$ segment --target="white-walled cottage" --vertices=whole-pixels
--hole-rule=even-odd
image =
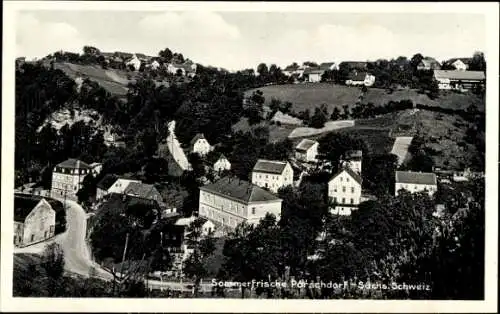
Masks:
[[[431,197],[437,190],[437,176],[433,173],[415,172],[409,171],[396,171],[395,178],[395,195],[398,195],[399,191],[403,189],[411,193],[426,191]]]
[[[316,141],[308,139],[304,139],[300,141],[300,143],[296,146],[295,151],[295,157],[299,160],[305,162],[313,162],[317,161],[317,158],[319,143]]]
[[[331,208],[332,214],[341,215],[351,215],[352,210],[356,210],[361,200],[362,184],[362,180],[361,176],[348,167],[344,167],[332,177],[328,183],[328,196],[331,201],[335,203],[335,207]]]
[[[214,171],[219,172],[232,169],[231,168],[231,164],[227,158],[222,154],[221,154],[218,160],[214,163],[213,167]]]
[[[289,162],[285,161],[279,161],[259,159],[256,163],[252,171],[251,177],[252,179],[252,183],[258,186],[266,188],[275,193],[277,193],[278,189],[293,184],[293,170]]]
[[[203,156],[209,153],[212,149],[212,147],[202,133],[198,133],[191,141],[190,144],[192,154],[193,153],[197,153],[202,156]]]
[[[56,213],[47,200],[25,195],[15,195],[14,202],[14,237],[13,241],[15,246],[25,246],[34,243],[40,242],[55,236]]]

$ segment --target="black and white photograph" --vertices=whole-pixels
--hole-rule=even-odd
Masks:
[[[205,299],[214,309],[223,310],[225,301],[253,303],[231,303],[231,311],[277,311],[276,302],[300,301],[300,309],[288,306],[287,311],[310,311],[320,304],[330,312],[327,302],[400,301],[398,310],[450,311],[437,301],[458,301],[455,311],[495,311],[497,290],[498,140],[498,3],[405,3],[356,5],[352,3],[224,3],[6,1],[4,26],[2,132],[2,300],[38,311],[36,300],[44,300],[43,309],[55,309],[59,301],[106,305],[98,311],[122,309],[136,301],[128,309],[138,309],[152,302],[164,310],[174,299],[186,308]],[[376,303],[365,303],[364,311],[377,311]]]

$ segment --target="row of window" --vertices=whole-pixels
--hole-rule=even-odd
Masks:
[[[346,186],[342,186],[342,192],[344,192],[344,194],[347,190]],[[338,192],[337,186],[333,186],[333,190],[334,192]],[[351,193],[355,193],[355,187],[351,187],[351,189],[350,187]]]
[[[214,210],[203,207],[200,210],[200,214],[205,215],[205,216],[221,223],[223,224],[221,225],[226,225],[235,227],[238,225],[239,221],[238,219],[231,217],[224,217],[224,214],[215,213]]]
[[[76,191],[78,190],[78,185],[74,186],[61,183],[57,182],[54,182],[52,186],[53,188],[66,190],[69,191],[73,190]]]
[[[90,170],[84,169],[72,169],[62,168],[56,167],[56,172],[70,174],[87,174],[91,171]]]
[[[414,188],[415,192],[417,190],[427,190],[432,192],[435,189],[432,187],[424,187],[424,189],[422,189],[419,187],[415,185],[414,184]],[[406,185],[402,185],[402,189],[403,188],[407,190],[411,190],[408,185],[404,184]]]
[[[346,203],[346,199],[344,196],[342,199],[341,197],[341,201],[340,204],[348,204]],[[334,196],[333,201],[338,204],[339,202],[338,203],[338,199],[339,198],[335,197]],[[354,198],[350,198],[350,204],[354,204]]]

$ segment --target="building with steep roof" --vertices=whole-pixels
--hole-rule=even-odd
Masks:
[[[76,194],[80,189],[85,176],[91,173],[92,169],[89,165],[82,161],[71,158],[58,164],[54,167],[52,177],[51,192],[51,196],[55,198],[67,198],[71,200],[77,200]]]
[[[279,161],[271,160],[259,159],[256,163],[252,171],[251,177],[252,179],[252,183],[256,185],[261,187],[266,188],[275,193],[277,193],[278,189],[293,184],[293,169],[288,161]]]
[[[368,87],[373,85],[375,82],[375,76],[372,75],[368,73],[367,72],[354,70],[354,71],[349,74],[345,83],[346,85],[351,86],[363,86],[363,85]]]
[[[96,200],[101,200],[104,196],[108,194],[108,191],[114,183],[118,180],[118,176],[111,174],[107,174],[97,183],[96,190]]]
[[[400,190],[405,190],[411,193],[415,193],[425,191],[431,196],[437,191],[437,176],[433,173],[415,172],[409,171],[396,171],[395,178],[395,195],[397,196]]]
[[[214,171],[219,172],[219,173],[226,170],[230,170],[231,168],[231,164],[227,158],[222,154],[221,154],[219,158],[213,165],[213,167]]]
[[[123,192],[123,194],[135,197],[146,200],[150,200],[158,202],[158,204],[162,205],[162,197],[158,190],[154,186],[150,184],[146,184],[141,182],[130,182]]]
[[[361,175],[362,171],[362,151],[360,150],[347,150],[342,156],[340,161],[343,166],[346,166],[357,173],[357,174]]]
[[[15,194],[14,201],[14,235],[13,242],[15,246],[24,246],[43,241],[55,236],[56,213],[49,202],[45,198],[34,197],[29,195]]]
[[[200,187],[199,208],[199,216],[206,218],[225,228],[234,229],[236,226],[244,221],[251,224],[256,224],[268,213],[274,214],[279,219],[281,215],[281,208],[282,200],[273,194],[249,182],[233,177],[227,176],[211,184]]]
[[[362,179],[360,175],[347,166],[344,166],[328,181],[328,196],[331,201],[334,202],[334,206],[330,210],[332,214],[341,215],[350,215],[354,209],[355,211],[361,201],[362,185]]]
[[[299,160],[305,162],[313,162],[317,161],[317,158],[319,143],[316,141],[308,139],[304,139],[296,146],[295,151],[295,157]]]
[[[190,146],[192,154],[193,153],[197,153],[202,156],[203,156],[209,153],[212,149],[212,147],[205,137],[203,133],[199,133],[195,135],[195,136],[190,142]]]
[[[420,70],[439,70],[441,69],[441,65],[438,61],[433,58],[429,57],[426,57],[421,60],[421,62],[417,65],[417,69]]]

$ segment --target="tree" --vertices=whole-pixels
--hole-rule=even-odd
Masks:
[[[411,58],[410,63],[413,70],[415,72],[417,71],[417,67],[424,58],[422,54],[418,53]]]
[[[327,117],[325,114],[325,112],[320,109],[321,108],[316,107],[313,115],[310,119],[310,121],[309,125],[314,128],[320,128],[324,127],[326,120],[327,122]]]
[[[172,59],[173,55],[172,51],[168,48],[164,48],[166,49],[160,51],[157,55],[165,60],[163,61],[169,63]]]
[[[92,202],[92,201],[95,197],[96,193],[97,183],[96,179],[93,175],[92,172],[84,177],[84,179],[82,182],[82,186],[78,191],[77,193],[78,201],[82,203]]]
[[[257,73],[259,73],[259,76],[264,80],[266,79],[269,73],[269,70],[266,64],[264,63],[260,63],[257,68]]]
[[[53,243],[48,245],[43,254],[41,262],[41,267],[46,275],[48,283],[47,284],[47,289],[50,296],[57,296],[60,292],[61,287],[60,284],[60,280],[62,279],[64,271],[64,255],[61,247],[57,243]]]
[[[330,119],[334,121],[339,120],[339,119],[341,115],[340,110],[339,111],[338,107],[335,107],[332,112],[331,117],[330,115]]]
[[[472,58],[471,62],[469,66],[469,70],[474,71],[486,71],[486,62],[484,56],[485,55],[481,52],[475,52]]]

